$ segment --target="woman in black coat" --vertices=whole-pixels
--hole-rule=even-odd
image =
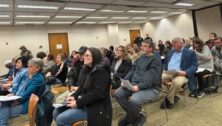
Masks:
[[[112,112],[110,96],[109,92],[110,88],[110,74],[100,65],[98,64],[102,61],[102,57],[101,54],[99,50],[95,48],[88,48],[88,49],[85,54],[84,59],[84,66],[80,73],[79,79],[80,85],[80,86],[76,92],[71,96],[66,99],[66,106],[55,109],[54,113],[53,114],[54,119],[56,120],[57,126],[61,126],[70,125],[77,121],[82,120],[87,120],[88,122],[88,126],[111,126],[112,118]]]
[[[132,65],[132,62],[130,58],[128,58],[128,54],[126,48],[123,46],[119,46],[117,49],[115,58],[113,62],[112,61],[111,70],[112,85],[112,89],[116,89],[119,88],[121,83],[120,78],[124,78],[131,69]]]

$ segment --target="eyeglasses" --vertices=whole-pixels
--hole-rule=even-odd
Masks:
[[[88,54],[84,54],[84,58],[87,58],[92,57],[92,56]]]

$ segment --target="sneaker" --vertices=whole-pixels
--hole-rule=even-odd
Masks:
[[[204,92],[199,92],[197,96],[198,98],[202,98],[205,94]]]
[[[142,114],[140,114],[140,115],[132,125],[133,126],[143,126],[143,125],[146,121],[146,117]]]
[[[193,97],[196,98],[198,93],[197,92],[195,89],[194,91],[193,91],[189,93],[189,97]]]

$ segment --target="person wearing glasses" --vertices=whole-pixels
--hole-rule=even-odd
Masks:
[[[45,81],[41,71],[43,66],[43,62],[41,59],[37,58],[32,58],[32,59],[28,61],[28,81],[24,88],[26,90],[22,90],[24,92],[20,93],[22,95],[20,95],[16,93],[11,95],[21,96],[21,98],[17,100],[2,102],[1,101],[0,112],[0,126],[7,126],[8,120],[11,116],[12,117],[18,116],[22,114],[26,114],[28,111],[28,106],[30,97],[32,93],[33,93],[37,94],[39,91],[39,94],[42,94],[45,89]],[[19,87],[19,90],[21,90],[21,89]],[[19,92],[18,90],[17,92]]]
[[[144,124],[146,120],[146,119],[143,114],[140,113],[142,106],[145,102],[149,102],[156,98],[159,94],[160,84],[160,79],[162,68],[161,60],[160,57],[154,54],[155,44],[150,40],[143,40],[141,44],[141,56],[137,59],[134,62],[131,69],[128,74],[124,77],[124,81],[129,81],[131,84],[130,89],[129,87],[125,87],[123,82],[121,82],[121,86],[114,92],[114,96],[117,101],[127,114],[121,118],[118,123],[118,126],[125,126],[129,124],[131,124],[134,126],[139,126]]]
[[[76,122],[82,120],[87,120],[88,124],[88,126],[111,126],[112,118],[112,110],[109,89],[110,91],[110,84],[111,82],[110,75],[103,66],[99,65],[102,61],[102,56],[100,50],[95,48],[88,48],[84,55],[84,65],[80,73],[79,79],[80,85],[76,92],[66,99],[65,106],[56,108],[53,113],[53,116],[56,122],[57,126],[62,126],[71,125]]]

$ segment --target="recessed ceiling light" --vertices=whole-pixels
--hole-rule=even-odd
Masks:
[[[142,19],[147,19],[147,17],[134,17],[131,19],[139,19],[137,20]]]
[[[165,17],[151,17],[149,19],[154,20],[161,19]]]
[[[88,19],[107,19],[109,17],[85,17]]]
[[[5,18],[10,17],[10,15],[0,15],[0,18]]]
[[[48,24],[71,24],[73,22],[58,22],[50,21],[52,22],[48,22]]]
[[[78,22],[75,24],[95,24],[97,22],[88,22],[80,21],[82,22]]]
[[[95,11],[97,9],[84,8],[80,8],[70,7],[66,7],[63,9],[68,10],[72,10],[85,11]]]
[[[44,22],[40,22],[35,21],[31,22],[16,22],[16,24],[44,24]]]
[[[127,21],[125,22],[118,22],[118,24],[130,24],[134,22]]]
[[[7,7],[8,9],[9,5],[7,4],[0,4],[0,7]]]
[[[195,4],[188,3],[184,3],[180,2],[182,3],[177,3],[174,5],[183,6],[193,6]]]
[[[149,13],[154,13],[161,14],[168,13],[165,11],[152,11]]]
[[[55,18],[81,18],[83,16],[55,16]]]
[[[11,22],[0,22],[0,25],[9,24],[11,24]]]
[[[147,13],[149,11],[138,11],[130,10],[132,11],[128,11],[126,12],[135,13]]]
[[[36,15],[18,15],[15,17],[20,18],[49,18],[50,16]]]
[[[169,12],[169,14],[171,14],[175,15],[185,13],[183,12]]]
[[[18,8],[22,8],[33,9],[58,9],[58,7],[52,6],[42,6],[28,5],[18,5]]]
[[[111,17],[111,19],[129,19],[129,17]]]
[[[110,22],[106,21],[108,22],[98,22],[98,24],[112,24],[117,22]]]
[[[100,11],[104,12],[108,12],[121,13],[125,11],[123,11],[111,10],[101,10]]]

